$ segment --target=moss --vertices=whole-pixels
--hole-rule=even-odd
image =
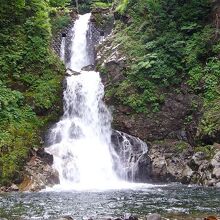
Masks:
[[[220,113],[219,115],[220,109],[220,97],[219,97],[214,100],[210,102],[205,105],[203,111],[204,111],[202,119],[199,125],[199,136],[208,136],[212,139],[216,139],[218,136],[218,132],[220,129]]]
[[[183,151],[188,149],[189,145],[189,144],[183,141],[180,141],[175,144],[175,147],[178,153],[179,151],[180,153],[183,152]]]
[[[213,145],[206,145],[204,146],[198,146],[195,148],[195,152],[204,152],[207,157],[207,159],[209,159],[213,158],[213,157],[215,153],[215,149]]]
[[[50,12],[50,16],[52,28],[52,33],[55,34],[59,31],[61,30],[70,24],[71,20],[70,12],[69,10],[64,8],[65,9],[60,9],[52,8]]]
[[[100,8],[101,9],[106,9],[111,7],[113,5],[111,4],[113,3],[109,2],[96,1],[92,2],[91,8],[94,9]]]

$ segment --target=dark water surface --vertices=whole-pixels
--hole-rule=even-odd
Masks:
[[[60,216],[65,215],[70,215],[75,219],[87,219],[91,217],[94,219],[102,219],[110,216],[117,217],[123,216],[126,213],[136,214],[142,216],[149,213],[156,212],[168,217],[173,216],[180,216],[184,217],[215,215],[220,215],[220,189],[214,188],[190,187],[179,185],[169,185],[167,186],[158,186],[150,188],[131,190],[114,190],[95,192],[50,192],[28,193],[18,193],[0,194],[0,219],[5,218],[10,220],[19,219],[55,219]]]

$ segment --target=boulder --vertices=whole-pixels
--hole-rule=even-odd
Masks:
[[[216,179],[220,179],[220,167],[218,168],[214,168],[213,171],[213,175]]]
[[[129,220],[138,220],[138,216],[136,215],[130,215],[128,219]]]
[[[152,174],[152,161],[150,157],[149,157],[147,153],[143,153],[145,154],[142,154],[138,160],[138,166],[137,171],[135,177],[135,179],[139,182],[149,182],[153,180],[151,180]]]
[[[74,219],[70,216],[63,216],[57,219],[55,220],[72,220]]]
[[[95,67],[92,63],[91,65],[86,66],[82,68],[82,71],[94,71]]]
[[[142,177],[146,179],[145,175],[140,172],[146,171],[143,169],[148,168],[144,165],[150,164],[149,163],[150,158],[148,156],[148,160],[146,163],[146,159],[144,155],[145,155],[148,149],[147,144],[138,138],[134,137],[123,132],[117,131],[115,129],[112,133],[111,140],[113,146],[117,155],[119,155],[117,157],[113,155],[114,159],[114,167],[116,171],[117,171],[119,176],[128,180],[135,181],[140,181]],[[121,169],[121,164],[123,167],[123,169]]]
[[[66,70],[66,76],[79,75],[80,73],[81,72],[77,72],[69,68]]]
[[[17,185],[13,184],[10,186],[10,191],[19,191],[19,189]]]
[[[205,217],[204,220],[217,220],[219,219],[215,216],[207,216],[209,217]]]
[[[162,218],[160,214],[154,213],[155,214],[151,214],[147,215],[145,220],[162,220]]]
[[[215,167],[220,167],[220,151],[218,151],[214,156],[212,160],[211,161],[212,166]]]
[[[192,158],[188,164],[190,168],[194,171],[198,171],[198,170],[200,166],[204,161],[206,158],[206,154],[203,152],[196,152],[192,157]]]
[[[214,185],[219,188],[220,188],[220,182],[219,182]]]
[[[216,179],[210,179],[207,183],[208,186],[216,186],[217,182]]]
[[[41,154],[45,156],[42,158],[36,155],[34,155],[26,165],[24,169],[23,176],[24,176],[23,180],[18,186],[19,190],[22,191],[39,191],[46,188],[46,186],[52,187],[54,185],[59,183],[59,175],[57,171],[53,169],[51,162],[51,157],[45,152],[41,152]]]

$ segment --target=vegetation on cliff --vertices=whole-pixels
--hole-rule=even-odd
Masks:
[[[198,129],[200,137],[204,137],[208,135],[211,139],[216,140],[220,129],[219,101],[220,99],[219,87],[220,79],[220,65],[219,54],[220,50],[219,33],[219,6],[217,1],[203,0],[193,0],[189,1],[175,0],[168,1],[140,0],[123,0],[114,2],[114,7],[116,22],[114,42],[126,57],[126,66],[123,73],[124,78],[113,85],[107,87],[107,96],[114,99],[118,103],[123,103],[124,106],[128,106],[132,109],[134,114],[144,114],[148,115],[160,112],[168,94],[174,94],[178,95],[183,93],[192,94],[198,97],[196,102],[191,102],[191,112],[185,119],[185,123],[192,123],[194,112],[200,111],[202,116],[199,120]],[[100,70],[105,74],[105,70]]]
[[[28,157],[31,148],[41,146],[41,142],[40,137],[46,125],[50,122],[55,120],[62,109],[62,86],[61,84],[64,72],[64,66],[59,60],[50,47],[52,34],[51,33],[51,21],[56,22],[56,7],[65,6],[66,0],[53,0],[49,1],[43,0],[16,0],[10,1],[2,0],[0,6],[0,25],[1,29],[0,36],[0,68],[1,72],[0,79],[0,184],[8,184],[12,179],[19,182],[20,176],[20,169]]]

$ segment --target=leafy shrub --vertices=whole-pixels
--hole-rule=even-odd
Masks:
[[[3,0],[0,5],[0,23],[1,27],[0,42],[0,67],[1,71],[0,82],[0,184],[8,184],[19,176],[23,165],[27,159],[31,148],[41,146],[40,137],[42,131],[49,121],[54,119],[59,113],[61,106],[53,107],[60,103],[62,86],[60,84],[64,71],[64,66],[58,59],[50,49],[51,35],[51,25],[49,17],[49,13],[50,9],[46,0],[14,1],[7,1]],[[39,107],[43,112],[39,112]]]

